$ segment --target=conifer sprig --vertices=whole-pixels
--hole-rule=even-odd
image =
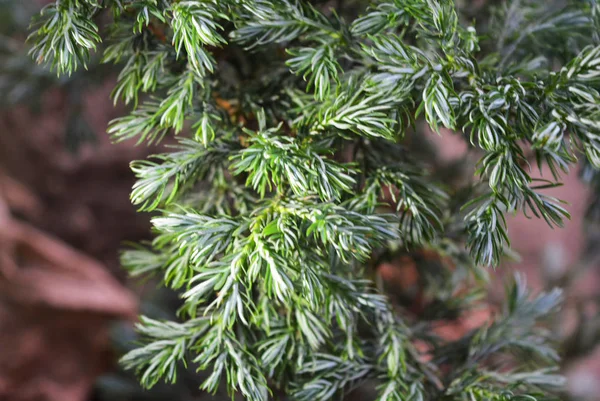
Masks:
[[[175,381],[177,364],[192,362],[207,375],[202,388],[213,393],[222,385],[252,401],[267,400],[275,389],[299,400],[331,400],[361,386],[373,386],[379,400],[533,400],[550,398],[555,375],[549,370],[556,362],[549,333],[539,328],[538,321],[557,306],[559,295],[555,291],[532,299],[519,278],[508,291],[506,311],[484,327],[453,342],[431,337],[431,323],[396,308],[371,282],[372,267],[404,250],[436,249],[444,265],[441,285],[424,270],[419,282],[449,304],[470,307],[476,300],[469,295],[459,296],[466,281],[482,282],[483,268],[500,264],[509,243],[506,213],[523,213],[559,227],[569,215],[561,201],[544,194],[582,157],[592,170],[600,166],[600,43],[597,36],[599,6],[591,2],[510,1],[500,7],[486,3],[483,24],[468,26],[453,0],[365,1],[358,17],[346,7],[336,11],[304,0],[210,1],[131,0],[127,1],[58,0],[42,11],[40,23],[31,36],[33,58],[63,74],[85,65],[104,36],[110,37],[102,60],[122,66],[112,97],[133,107],[129,114],[114,120],[107,129],[115,141],[161,142],[170,132],[184,137],[176,148],[131,165],[137,179],[130,198],[142,210],[158,213],[152,220],[157,236],[150,244],[124,252],[122,262],[134,275],[153,273],[182,294],[181,323],[142,319],[139,326],[143,347],[124,356],[124,365],[139,372],[143,384],[149,387],[161,380]],[[455,188],[432,174],[437,160],[416,160],[425,126],[443,136],[451,130],[463,137],[479,160],[477,185]],[[107,35],[100,33],[93,19],[105,9],[113,12]],[[550,182],[532,179],[532,159],[553,173]],[[510,359],[510,370],[493,362]],[[536,355],[525,362],[518,356],[526,352]]]

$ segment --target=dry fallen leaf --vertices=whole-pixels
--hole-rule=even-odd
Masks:
[[[96,377],[108,369],[114,359],[110,353],[109,327],[112,320],[119,319],[134,319],[137,311],[136,298],[108,273],[102,265],[59,241],[28,225],[13,219],[6,213],[0,217],[0,343],[3,351],[0,355],[0,399],[20,401],[82,401],[86,399]]]

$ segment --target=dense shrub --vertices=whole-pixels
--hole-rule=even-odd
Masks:
[[[123,265],[135,275],[159,274],[165,285],[182,291],[181,323],[142,318],[138,328],[145,343],[124,357],[123,364],[138,371],[143,385],[152,386],[160,380],[176,381],[177,365],[190,362],[208,374],[201,388],[213,392],[223,383],[251,401],[283,396],[299,400],[329,400],[360,386],[375,388],[379,400],[546,400],[562,379],[551,372],[558,357],[550,345],[551,334],[537,323],[561,301],[558,290],[532,298],[519,277],[507,287],[506,305],[491,323],[451,341],[435,335],[432,323],[477,306],[488,267],[499,263],[509,245],[505,213],[524,213],[560,227],[568,214],[559,201],[544,194],[581,158],[591,172],[600,165],[600,52],[598,8],[594,1],[509,1],[500,5],[442,0],[398,0],[363,4],[359,1],[317,2],[269,0],[174,1],[160,0],[57,0],[42,10],[31,38],[33,58],[66,75],[87,64],[93,50],[107,37],[102,61],[122,66],[112,97],[131,106],[132,112],[112,122],[107,132],[117,141],[160,142],[168,133],[179,134],[179,143],[148,160],[131,163],[138,180],[130,198],[141,211],[154,212],[155,241],[123,253]],[[430,270],[419,270],[419,281],[429,301],[417,311],[394,305],[372,279],[377,265],[407,251],[435,254]],[[480,158],[476,182],[441,180],[439,159],[423,146],[422,137],[428,128],[443,135],[460,135]],[[549,169],[548,180],[533,179],[531,164]]]

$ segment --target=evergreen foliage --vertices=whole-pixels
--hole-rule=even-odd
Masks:
[[[98,64],[96,60],[98,55],[92,54],[88,70],[76,72],[70,75],[63,75],[59,77],[49,69],[37,64],[27,54],[25,41],[32,16],[39,12],[39,7],[33,2],[21,2],[10,0],[0,1],[0,92],[2,96],[0,100],[0,109],[6,110],[16,105],[27,105],[32,112],[37,113],[44,107],[43,94],[52,89],[60,88],[65,97],[65,108],[68,114],[65,123],[64,141],[67,149],[72,152],[76,152],[83,143],[95,141],[96,137],[85,116],[82,95],[86,90],[104,82],[111,72],[112,66]]]
[[[395,307],[371,279],[376,264],[402,249],[433,249],[445,262],[441,280],[423,278],[446,311],[477,307],[477,293],[464,290],[484,285],[487,266],[498,265],[509,245],[505,215],[516,212],[543,219],[551,226],[561,226],[569,214],[559,200],[544,194],[544,189],[560,184],[560,177],[582,157],[592,172],[600,166],[600,6],[593,0],[538,1],[516,0],[481,7],[476,27],[468,14],[473,5],[447,0],[410,0],[315,2],[287,0],[55,0],[40,13],[30,38],[32,57],[63,75],[87,66],[96,47],[106,37],[103,61],[122,66],[112,97],[131,106],[131,113],[113,121],[108,130],[115,141],[161,142],[168,133],[179,134],[179,144],[150,160],[131,163],[137,179],[131,198],[141,211],[153,212],[154,242],[123,253],[123,265],[135,275],[155,273],[170,287],[182,291],[181,323],[142,318],[138,326],[144,342],[122,359],[126,367],[137,371],[144,387],[177,379],[178,365],[191,364],[208,374],[201,388],[213,393],[222,385],[252,401],[281,397],[299,400],[330,400],[361,386],[376,387],[378,400],[547,400],[563,380],[552,371],[559,357],[551,346],[552,334],[538,324],[561,301],[558,290],[532,297],[520,277],[507,286],[506,306],[493,322],[452,342],[432,335],[431,322]],[[459,190],[437,181],[409,144],[428,127],[442,135],[462,135],[479,158],[477,182]],[[532,178],[529,160],[552,172],[548,180]],[[110,18],[106,29],[98,23]]]

